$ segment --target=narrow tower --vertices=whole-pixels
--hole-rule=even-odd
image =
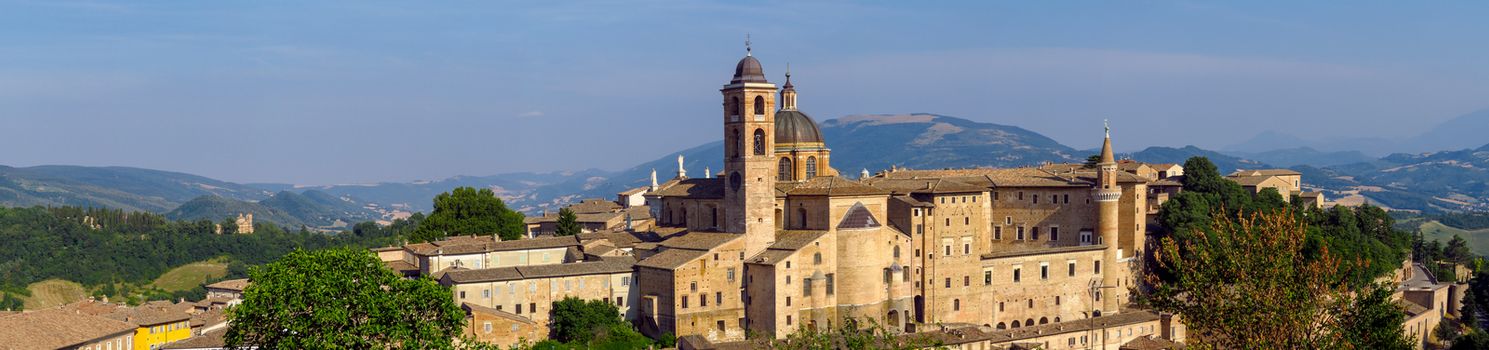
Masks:
[[[725,167],[722,172],[725,183],[724,208],[724,232],[745,234],[746,256],[752,256],[762,251],[774,240],[775,232],[774,215],[776,174],[775,137],[775,99],[778,88],[766,80],[760,62],[753,57],[747,42],[747,55],[737,63],[731,82],[721,88],[724,113]]]
[[[1094,196],[1098,203],[1098,232],[1105,247],[1102,262],[1102,285],[1098,290],[1101,296],[1101,309],[1103,316],[1118,313],[1118,303],[1116,290],[1119,278],[1118,273],[1119,258],[1118,243],[1119,202],[1122,192],[1116,181],[1117,165],[1113,154],[1110,137],[1109,123],[1106,128],[1099,164],[1099,171]]]

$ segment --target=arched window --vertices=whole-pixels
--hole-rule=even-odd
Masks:
[[[805,163],[805,178],[809,179],[813,178],[817,176],[817,162],[814,156],[809,156]]]
[[[1045,317],[1041,317],[1039,320],[1039,324],[1046,324],[1048,323],[1048,319]]]
[[[761,129],[755,130],[753,139],[754,141],[754,155],[764,155],[766,146],[765,141],[765,132]]]
[[[814,253],[813,256],[814,265],[820,265],[822,262],[822,256],[819,251],[818,253]]]
[[[729,106],[728,113],[732,116],[736,116],[741,115],[743,110],[740,101],[739,97],[731,97],[731,102]]]
[[[791,160],[784,157],[780,159],[778,167],[778,181],[792,181],[792,177],[794,176],[794,170],[792,167]]]
[[[893,249],[893,257],[895,258],[899,258],[900,256],[900,247],[898,246],[894,246]]]
[[[1002,322],[1000,322],[996,325],[996,329],[1003,330],[1001,329],[1006,329],[1007,327],[1006,323]]]
[[[1015,320],[1011,322],[1011,327],[1014,328],[1020,328],[1021,323],[1017,320]]]
[[[807,225],[807,212],[805,208],[798,208],[798,214],[799,219],[797,227],[801,229],[806,229]]]
[[[761,96],[756,96],[754,103],[754,115],[759,116],[763,116],[766,110],[765,107],[765,99]]]
[[[1053,322],[1057,323],[1061,322],[1061,318],[1057,316],[1053,320]]]
[[[732,131],[734,141],[737,140],[731,145],[731,151],[730,156],[736,158],[740,156],[745,144],[741,134],[740,130],[736,129]]]
[[[1030,319],[1025,320],[1025,326],[1034,326],[1035,324],[1034,320],[1032,318],[1028,318]]]

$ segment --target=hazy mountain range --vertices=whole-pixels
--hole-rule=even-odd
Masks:
[[[0,167],[0,206],[54,205],[100,206],[163,213],[172,218],[218,220],[241,213],[254,213],[256,219],[293,227],[304,226],[330,228],[353,222],[392,217],[414,211],[429,211],[433,196],[459,186],[491,188],[515,208],[531,213],[555,209],[583,198],[612,197],[619,191],[647,185],[653,168],[662,182],[677,175],[677,155],[684,155],[684,166],[691,178],[722,169],[722,142],[716,141],[685,149],[620,171],[590,170],[546,173],[521,172],[487,176],[458,176],[444,180],[356,185],[302,186],[283,184],[238,184],[182,173],[123,167],[42,166],[22,168]],[[1376,159],[1357,151],[1324,151],[1282,141],[1275,148],[1253,152],[1237,151],[1220,152],[1193,147],[1152,147],[1118,157],[1158,163],[1181,163],[1193,156],[1208,156],[1224,173],[1243,168],[1290,167],[1305,173],[1305,183],[1317,185],[1332,198],[1361,194],[1368,201],[1396,208],[1435,211],[1471,209],[1484,210],[1489,198],[1489,144],[1470,149],[1422,154],[1394,154]],[[863,169],[875,172],[894,166],[913,168],[1000,167],[1032,166],[1047,162],[1079,162],[1097,150],[1076,150],[1037,133],[1017,127],[931,114],[857,115],[818,121],[832,151],[832,165],[846,177],[856,178]],[[1463,117],[1483,118],[1489,114],[1475,114]]]
[[[1294,149],[1307,148],[1327,153],[1334,152],[1359,153],[1378,157],[1396,153],[1418,153],[1477,148],[1487,141],[1484,135],[1489,135],[1489,108],[1459,116],[1437,125],[1427,131],[1417,135],[1401,135],[1397,138],[1372,137],[1310,139],[1296,136],[1284,131],[1265,131],[1246,141],[1231,146],[1221,147],[1223,151],[1239,154],[1253,154],[1284,149]]]

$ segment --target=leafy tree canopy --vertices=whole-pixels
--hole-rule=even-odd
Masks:
[[[510,209],[489,189],[477,189],[470,187],[458,187],[451,191],[438,195],[434,200],[434,209],[409,238],[412,242],[421,242],[437,240],[450,235],[497,235],[503,240],[519,240],[525,230],[522,214]]]
[[[459,334],[465,314],[453,301],[449,290],[428,279],[411,280],[399,278],[367,250],[338,248],[314,251],[297,250],[274,262],[250,269],[252,283],[245,289],[243,302],[229,311],[231,322],[225,341],[232,348],[252,346],[269,349],[453,349],[453,338]]]
[[[1148,279],[1155,289],[1141,300],[1161,311],[1184,314],[1190,345],[1199,348],[1231,348],[1306,349],[1335,348],[1411,349],[1412,343],[1400,327],[1405,314],[1390,299],[1390,290],[1383,286],[1371,286],[1358,290],[1352,288],[1347,276],[1339,276],[1340,267],[1362,264],[1343,261],[1325,246],[1312,253],[1306,252],[1308,225],[1288,211],[1217,217],[1205,229],[1192,231],[1193,235],[1183,244],[1175,237],[1162,238],[1154,258],[1160,267],[1174,273],[1169,279],[1151,274]]]

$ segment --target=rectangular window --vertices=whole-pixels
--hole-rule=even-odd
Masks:
[[[483,291],[483,298],[490,298],[491,296],[491,291],[488,289],[484,290]]]
[[[992,276],[991,271],[984,271],[984,285],[986,286],[991,285],[992,281]]]
[[[624,286],[629,286],[630,284],[630,277],[626,276],[623,276],[621,279],[621,285]]]
[[[728,268],[727,271],[727,280],[732,283],[735,279],[735,269],[733,268]]]
[[[787,306],[791,306],[792,302],[791,301],[791,297],[789,296],[787,296],[785,300],[786,303],[784,304]]]
[[[1063,200],[1062,200],[1064,204],[1068,204],[1069,202],[1069,196],[1070,195],[1066,194],[1064,195],[1063,196]]]
[[[720,292],[716,292],[715,296],[716,304],[717,305],[722,305],[722,293]]]
[[[1002,232],[1001,226],[995,226],[994,229],[994,239],[997,240],[1002,240]]]
[[[530,303],[529,306],[529,313],[536,313],[536,304],[534,303]]]
[[[1021,226],[1019,226],[1018,228],[1017,226],[1016,239],[1019,240],[1024,240],[1025,238],[1025,227]]]
[[[1020,282],[1021,278],[1021,268],[1014,268],[1013,271],[1013,282]]]
[[[520,304],[516,304],[514,308],[517,314],[519,315],[523,313],[523,309]]]
[[[618,306],[625,306],[624,303],[624,298],[622,297],[615,297],[615,304]]]
[[[1099,275],[1100,273],[1101,275],[1101,262],[1100,260],[1096,260],[1095,262],[1094,260],[1094,273]]]
[[[970,276],[964,276],[964,286],[970,286]]]
[[[995,201],[999,199],[999,192],[994,191],[993,194],[993,200],[995,200]]]
[[[685,308],[684,309],[689,307],[688,296],[685,295],[681,297],[681,308]]]
[[[705,307],[708,305],[707,301],[708,299],[705,294],[700,294],[699,297],[699,307]]]
[[[949,277],[944,279],[944,287],[946,288],[950,288],[951,286],[951,280]]]
[[[1039,240],[1039,236],[1040,232],[1039,227],[1035,226],[1036,227],[1032,227],[1031,234],[1031,240],[1035,240],[1035,241]]]
[[[1039,203],[1039,196],[1038,194],[1034,194],[1033,196],[1032,194],[1032,203],[1037,204]]]
[[[964,243],[964,255],[969,255],[970,253],[970,243]]]
[[[466,297],[465,291],[460,291],[459,294],[460,299],[465,299]]]
[[[922,224],[916,224],[915,231],[916,234],[923,234],[924,232],[924,225]]]
[[[803,297],[810,297],[812,292],[811,287],[812,284],[809,279],[804,279],[804,283],[802,283],[802,293]]]
[[[950,245],[946,245],[945,247],[944,245],[944,256],[950,256],[951,254],[951,247]]]
[[[1019,193],[1018,191],[1017,199],[1019,200],[1023,200],[1024,198],[1024,194],[1021,190]]]
[[[1044,280],[1048,280],[1049,278],[1049,270],[1048,265],[1042,263],[1041,268],[1041,279]]]
[[[1006,216],[1005,219],[1005,225],[1012,225],[1012,223],[1011,216]]]
[[[1058,227],[1050,227],[1049,229],[1050,237],[1050,241],[1058,241],[1059,229]]]
[[[484,332],[488,334],[492,332],[492,324],[489,322],[484,322],[483,326]]]
[[[1076,272],[1076,263],[1072,261],[1068,263],[1068,276],[1073,277],[1075,276]]]
[[[834,283],[833,278],[833,274],[828,273],[830,274],[827,274],[827,295],[832,295],[833,291],[833,288],[837,288],[832,284]]]

